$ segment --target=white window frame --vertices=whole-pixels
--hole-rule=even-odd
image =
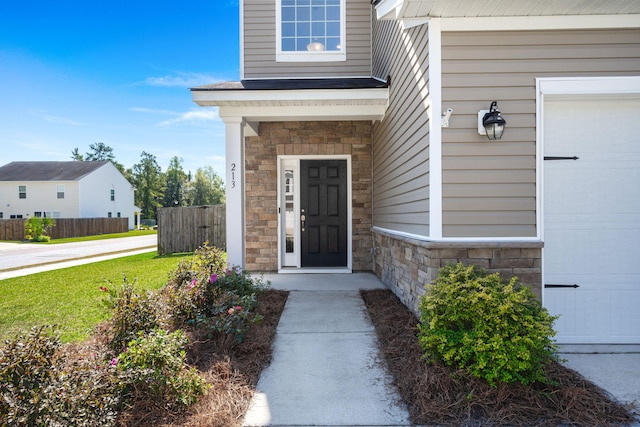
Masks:
[[[65,197],[65,185],[61,184],[63,185],[57,185],[56,188],[56,195],[57,199],[64,199]]]
[[[295,51],[297,52],[282,51],[282,5],[281,0],[276,0],[276,62],[331,62],[346,61],[346,0],[340,0],[340,13],[341,51],[325,51],[307,52]]]

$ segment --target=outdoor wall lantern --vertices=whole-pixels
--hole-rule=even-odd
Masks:
[[[498,140],[502,138],[506,122],[497,108],[497,101],[493,101],[490,106],[490,110],[480,110],[478,113],[478,133],[487,136],[489,140]]]

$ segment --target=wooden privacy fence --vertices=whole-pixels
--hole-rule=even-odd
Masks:
[[[212,246],[216,246],[224,249],[226,245],[226,212],[225,205],[209,205],[205,206],[159,208],[157,213],[158,225],[158,254],[164,254],[182,252],[192,252],[206,241]]]
[[[128,232],[128,218],[56,218],[54,227],[50,228],[48,235],[53,239],[88,236],[95,235]],[[28,219],[23,218],[19,219],[0,219],[0,240],[10,240],[19,241],[24,239],[25,233],[25,223]]]

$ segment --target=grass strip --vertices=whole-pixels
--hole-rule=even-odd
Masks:
[[[2,295],[0,302],[0,342],[13,337],[18,333],[28,331],[32,326],[46,324],[58,325],[62,342],[69,342],[81,340],[89,336],[96,325],[108,317],[109,311],[102,303],[106,295],[98,289],[108,281],[119,287],[125,275],[130,281],[136,280],[137,289],[157,290],[166,284],[169,273],[175,269],[182,258],[191,254],[177,254],[158,256],[156,251],[146,253],[30,275],[0,281],[0,291]]]

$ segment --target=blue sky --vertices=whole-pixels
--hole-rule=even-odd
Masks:
[[[0,166],[13,161],[70,160],[72,150],[77,147],[82,154],[88,151],[91,143],[102,142],[113,148],[117,160],[128,168],[139,161],[143,150],[154,155],[164,171],[173,155],[182,158],[185,171],[193,171],[209,164],[224,178],[224,127],[214,107],[202,108],[192,102],[189,87],[221,81],[239,79],[239,9],[237,0],[112,0],[108,1],[46,0],[1,0],[0,5]]]

